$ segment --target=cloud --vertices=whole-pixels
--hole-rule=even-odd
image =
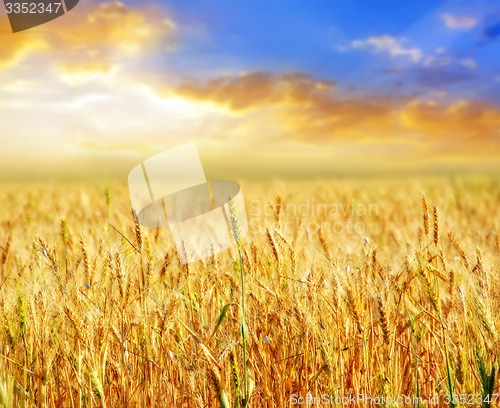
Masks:
[[[0,87],[0,112],[4,133],[17,135],[3,144],[2,156],[21,157],[20,166],[30,158],[30,165],[43,159],[64,160],[68,169],[80,162],[82,171],[100,171],[108,167],[123,172],[142,155],[149,155],[186,140],[194,140],[204,149],[222,156],[229,151],[239,151],[243,158],[234,166],[249,165],[250,157],[261,168],[263,151],[269,155],[269,163],[273,162],[273,155],[289,154],[301,161],[303,168],[317,164],[318,158],[341,153],[338,158],[353,166],[365,163],[374,156],[393,162],[395,151],[398,158],[409,163],[419,163],[431,153],[443,158],[452,155],[470,157],[500,157],[500,108],[476,101],[443,102],[421,98],[360,94],[356,97],[337,89],[333,83],[300,73],[273,74],[262,72],[250,72],[242,74],[218,77],[206,80],[186,79],[179,85],[173,86],[144,83],[112,76],[103,80],[96,77],[83,84],[60,82],[57,76],[38,78],[28,82],[13,76]],[[282,166],[290,166],[291,160],[280,161]],[[22,125],[29,114],[29,126]],[[92,160],[100,165],[88,165]]]
[[[111,64],[125,63],[130,57],[138,57],[161,46],[165,47],[174,41],[177,25],[163,11],[150,6],[129,7],[117,0],[98,4],[92,2],[79,6],[78,12],[70,13],[50,23],[50,31],[37,31],[15,34],[3,32],[0,36],[9,38],[2,39],[2,47],[0,51],[0,65],[12,67],[31,57],[36,59],[43,64],[54,63],[67,73],[71,72],[95,70],[100,72],[109,71]],[[39,61],[46,56],[45,61]]]
[[[195,81],[185,82],[175,89],[175,93],[179,94],[185,97],[201,100],[206,100],[224,105],[235,111],[253,108],[262,104],[278,104],[282,105],[293,104],[298,100],[302,102],[312,101],[316,102],[323,99],[334,90],[334,83],[318,80],[303,74],[291,73],[275,76],[265,73],[253,72],[243,74],[236,77],[232,76],[217,78],[204,83]]]
[[[458,59],[458,57],[448,54],[444,47],[437,47],[433,53],[426,54],[422,49],[415,47],[406,47],[404,44],[405,40],[396,38],[388,35],[382,35],[384,36],[372,37],[362,40],[355,40],[350,42],[350,48],[359,49],[369,49],[376,53],[387,53],[393,58],[404,57],[408,58],[418,66],[422,67],[422,73],[424,80],[435,74],[436,70],[440,74],[447,71],[443,70],[448,67],[454,67],[454,68],[447,83],[455,82],[461,78],[470,78],[470,74],[463,74],[459,72],[460,68],[466,68],[469,70],[474,70],[478,67],[476,61],[470,57]]]
[[[441,54],[439,55],[433,55],[426,57],[423,61],[423,65],[426,67],[432,68],[441,67],[446,67],[451,65],[454,61],[450,56],[446,56]]]
[[[1,47],[0,48],[0,68],[4,69],[13,67],[27,56],[33,53],[41,52],[50,49],[49,43],[46,39],[28,35],[25,33],[18,33],[15,35],[7,31],[2,31],[0,34]],[[9,27],[9,23],[6,15],[0,14],[0,28]]]
[[[355,49],[370,49],[376,53],[388,53],[392,58],[403,57],[409,58],[413,62],[420,62],[425,55],[421,49],[414,47],[404,47],[404,39],[400,39],[387,35],[382,35],[360,40],[355,40],[350,43],[351,47]]]
[[[274,139],[275,143],[288,144],[293,143],[325,149],[345,145],[357,146],[369,144],[389,146],[412,145],[416,156],[425,151],[438,151],[446,156],[445,145],[464,154],[481,151],[485,154],[500,154],[499,128],[500,124],[500,109],[479,101],[438,102],[430,99],[388,98],[377,96],[354,98],[343,95],[331,88],[322,89],[314,78],[298,74],[288,75],[275,75],[263,73],[249,73],[242,75],[215,79],[208,81],[192,81],[175,89],[179,95],[197,102],[218,104],[236,113],[238,124],[252,123],[260,113],[258,127],[268,123],[279,124],[282,128],[268,137],[269,142]],[[432,77],[424,78],[429,84],[469,80],[465,73],[457,74],[434,70]],[[251,125],[247,134],[244,130],[239,136],[242,140],[252,140],[256,127]]]
[[[442,69],[440,70],[448,69],[448,67],[452,67],[456,71],[466,67],[469,70],[476,70],[478,66],[477,62],[471,57],[467,57],[461,58],[448,54],[445,49],[439,48],[434,51],[434,53],[427,56],[422,60],[422,65],[424,68],[435,69]]]
[[[443,69],[439,67],[432,68],[429,68],[417,70],[417,79],[420,84],[430,88],[440,88],[462,82],[466,82],[476,80],[479,76],[475,73],[469,71],[471,70]]]
[[[464,152],[471,148],[482,151],[487,155],[489,149],[500,153],[500,144],[498,128],[500,124],[500,109],[478,101],[460,100],[445,105],[420,101],[413,101],[407,104],[402,113],[406,126],[432,138],[431,140],[443,147]]]
[[[473,70],[477,69],[477,62],[472,58],[464,58],[459,61],[460,65],[471,70]]]
[[[445,13],[441,15],[441,18],[447,28],[454,30],[469,30],[475,27],[479,24],[479,20],[476,18],[468,16],[463,16],[459,17],[449,13]]]
[[[59,46],[72,56],[85,61],[96,61],[111,60],[139,54],[154,47],[161,42],[171,39],[176,30],[176,24],[158,10],[143,8],[130,8],[117,1],[101,4],[91,9],[84,19],[68,19],[58,32],[57,38],[53,41],[55,46]]]
[[[89,2],[79,5],[78,10],[50,23],[42,30],[35,29],[20,33],[0,32],[0,120],[4,134],[15,134],[16,138],[5,139],[0,156],[0,163],[9,155],[24,157],[30,155],[45,159],[47,155],[70,157],[87,154],[93,144],[81,142],[90,139],[102,140],[104,146],[141,146],[141,138],[148,140],[147,146],[155,146],[166,140],[163,130],[173,139],[182,135],[182,130],[199,124],[210,113],[203,107],[188,105],[173,99],[160,100],[148,86],[135,76],[137,71],[146,72],[150,61],[167,53],[166,47],[176,42],[177,25],[166,12],[156,6],[142,4],[129,6],[117,1],[105,2]],[[165,115],[173,115],[177,120],[165,123]]]

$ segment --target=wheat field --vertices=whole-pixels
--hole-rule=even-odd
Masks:
[[[168,231],[137,226],[131,211],[126,184],[119,182],[3,183],[0,190],[0,407],[284,407],[297,405],[320,406],[499,406],[496,400],[500,391],[496,370],[499,364],[500,274],[500,179],[493,177],[419,177],[406,180],[369,178],[296,181],[241,181],[250,229],[240,245],[205,260],[181,266]],[[244,276],[244,292],[242,297],[241,271]],[[246,350],[246,365],[243,356],[243,338]]]

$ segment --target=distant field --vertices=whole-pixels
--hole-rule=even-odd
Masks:
[[[242,243],[245,302],[249,407],[284,407],[309,402],[309,406],[350,406],[355,395],[359,406],[397,406],[389,401],[407,396],[406,405],[437,406],[500,406],[500,386],[495,370],[499,367],[500,283],[500,178],[427,177],[417,178],[251,182],[241,182],[247,206],[250,232]],[[244,394],[242,338],[240,327],[241,286],[237,246],[212,258],[185,266],[179,264],[168,230],[142,228],[134,223],[126,184],[63,183],[59,184],[0,184],[0,407],[239,407]]]

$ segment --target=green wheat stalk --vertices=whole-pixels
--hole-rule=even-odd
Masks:
[[[229,198],[228,202],[230,211],[230,222],[233,234],[237,245],[239,257],[239,268],[241,283],[241,332],[243,347],[243,365],[244,373],[243,384],[244,392],[243,407],[246,407],[248,403],[248,392],[247,359],[246,331],[245,314],[245,282],[243,268],[243,264],[241,236],[241,230],[234,198]]]

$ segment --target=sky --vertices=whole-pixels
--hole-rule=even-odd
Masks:
[[[0,5],[0,171],[3,178],[17,175],[74,174],[89,176],[108,174],[124,176],[138,161],[172,147],[196,141],[208,172],[218,176],[224,173],[251,175],[327,175],[355,171],[464,168],[498,170],[500,160],[500,4],[496,1],[397,1],[275,0],[133,1],[83,1],[69,13],[47,24],[12,34],[4,8]]]

